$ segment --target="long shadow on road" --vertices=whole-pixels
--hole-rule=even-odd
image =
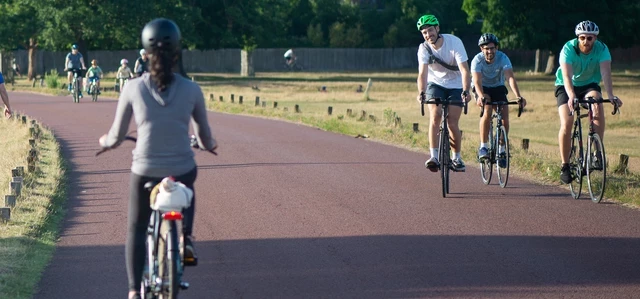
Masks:
[[[342,237],[201,241],[196,243],[200,258],[199,266],[186,269],[185,279],[191,283],[192,288],[184,292],[184,298],[366,298],[465,297],[558,297],[569,295],[577,298],[598,297],[618,298],[631,296],[640,290],[640,240],[632,238],[543,237],[531,236],[429,236],[381,235]],[[113,298],[126,292],[126,275],[124,271],[124,246],[84,246],[80,247],[59,247],[57,255],[77,269],[50,282],[65,292],[40,294],[34,298]],[[93,285],[80,293],[74,285],[81,283]],[[112,289],[113,284],[122,286],[117,290]]]

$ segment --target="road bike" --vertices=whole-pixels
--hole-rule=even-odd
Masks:
[[[463,101],[455,101],[451,100],[451,96],[444,100],[440,98],[434,98],[426,100],[424,95],[421,96],[421,112],[423,117],[425,114],[424,104],[440,105],[441,107],[442,116],[439,129],[439,155],[438,160],[440,164],[439,169],[441,174],[442,184],[442,196],[446,198],[446,194],[450,193],[450,171],[456,171],[452,164],[451,153],[450,138],[448,124],[447,122],[449,113],[449,105],[453,104],[458,105],[462,104],[464,108],[464,113],[467,114],[467,103]]]
[[[69,71],[73,72],[73,80],[71,84],[72,89],[71,92],[73,99],[74,103],[79,103],[80,93],[81,88],[80,90],[81,75],[82,69],[73,68],[71,69],[65,69],[65,71]]]
[[[506,129],[503,125],[503,121],[502,108],[508,109],[508,105],[518,105],[518,117],[520,117],[523,111],[523,107],[520,100],[514,101],[487,101],[483,97],[480,118],[482,118],[485,111],[485,105],[490,105],[495,106],[489,125],[488,146],[487,150],[490,155],[486,158],[477,157],[480,164],[481,176],[483,183],[488,185],[491,181],[493,170],[493,165],[496,164],[496,172],[498,177],[499,183],[502,188],[506,187],[508,180],[510,165],[510,158],[511,158],[508,135]],[[505,151],[499,152],[500,145]],[[495,119],[495,127],[493,122]]]
[[[588,188],[591,199],[595,204],[601,201],[604,194],[606,182],[606,171],[607,165],[604,145],[600,136],[596,133],[594,128],[593,105],[608,102],[614,104],[614,109],[612,115],[618,114],[619,108],[614,100],[590,97],[586,97],[583,99],[573,99],[574,113],[574,121],[570,148],[569,163],[571,174],[570,190],[573,198],[577,199],[580,197],[582,189],[582,180],[583,176],[587,177]],[[585,152],[583,144],[582,125],[581,118],[588,118],[589,122],[589,130],[587,136],[587,147]],[[588,113],[584,114],[580,114],[582,108],[587,109]]]
[[[170,197],[161,203],[157,201],[160,190],[160,185],[168,179],[173,180],[171,176],[158,181],[148,181],[143,187],[150,192],[150,206],[152,210],[147,229],[146,244],[145,268],[142,279],[140,293],[142,299],[173,299],[177,298],[179,291],[188,289],[190,284],[182,279],[185,266],[197,266],[197,257],[184,258],[185,245],[182,221],[184,217],[183,212],[190,204],[193,193],[190,189],[189,204],[185,204],[177,197]],[[190,145],[195,148],[199,149],[195,136],[191,136]],[[124,139],[136,142],[137,138],[127,135]],[[96,153],[97,157],[109,149],[103,149]],[[217,155],[216,151],[210,150],[212,154]]]

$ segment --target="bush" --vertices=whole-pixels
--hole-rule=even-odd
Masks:
[[[60,85],[59,78],[59,74],[57,70],[55,69],[51,69],[53,70],[50,70],[49,74],[45,74],[45,81],[48,88],[57,89]]]

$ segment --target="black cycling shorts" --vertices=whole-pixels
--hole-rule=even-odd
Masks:
[[[601,93],[601,87],[596,83],[591,83],[584,86],[574,86],[574,92],[576,93],[576,97],[582,98],[589,92],[594,90]],[[561,86],[556,86],[555,91],[555,95],[557,99],[557,106],[559,107],[562,105],[567,103],[569,99],[564,86],[560,85]]]
[[[441,100],[445,100],[450,97],[450,101],[457,102],[450,105],[455,106],[463,107],[462,100],[462,89],[456,89],[458,88],[451,89],[445,88],[439,85],[432,83],[428,83],[426,92],[427,100],[436,98],[440,98]]]
[[[503,85],[501,86],[493,87],[489,87],[483,86],[483,92],[484,94],[489,96],[492,102],[493,101],[505,101],[509,100],[507,99],[508,89]],[[472,88],[472,89],[476,99],[479,97],[475,91],[475,87]]]

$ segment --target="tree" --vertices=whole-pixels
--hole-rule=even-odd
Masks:
[[[0,41],[0,48],[4,50],[13,50],[20,46],[27,50],[29,59],[27,76],[29,80],[35,79],[35,56],[38,45],[38,37],[41,31],[42,24],[36,17],[36,10],[25,2],[29,1],[13,0],[0,4],[0,19],[4,20],[4,25],[0,27],[0,35],[2,38]]]

